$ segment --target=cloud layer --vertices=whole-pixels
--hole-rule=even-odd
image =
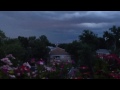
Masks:
[[[27,36],[25,37],[34,36],[38,37],[41,35],[46,35],[50,41],[54,43],[61,42],[70,42],[77,39],[79,34],[81,34],[83,30],[87,29],[91,30],[99,36],[102,36],[103,32],[107,30],[114,25],[119,26],[120,22],[120,12],[118,11],[0,11],[0,29],[4,31],[8,37],[14,38],[20,36]]]

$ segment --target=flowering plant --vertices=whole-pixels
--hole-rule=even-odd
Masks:
[[[11,55],[13,54],[10,54],[8,55],[4,58],[1,59],[0,72],[0,78],[13,79],[68,79],[68,73],[72,66],[72,63],[70,61],[62,62],[59,60],[50,62],[48,65],[45,65],[44,60],[41,60],[41,59],[36,62],[35,58],[32,58],[30,63],[28,62],[26,62],[20,65],[16,58]]]

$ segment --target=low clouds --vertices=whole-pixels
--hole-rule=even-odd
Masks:
[[[56,43],[57,41],[62,42],[69,42],[78,38],[78,34],[79,36],[81,34],[83,30],[88,29],[94,31],[94,33],[98,34],[98,36],[101,36],[103,32],[103,31],[107,30],[114,25],[119,26],[120,24],[120,12],[118,11],[0,11],[0,28],[5,32],[8,37],[12,37],[13,38],[19,36],[27,36],[25,37],[31,36],[35,36],[39,37],[41,35],[46,35],[51,42]]]

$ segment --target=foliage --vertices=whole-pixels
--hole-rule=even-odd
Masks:
[[[19,78],[30,79],[34,78],[45,79],[63,79],[61,78],[68,79],[85,79],[89,78],[100,79],[113,79],[111,78],[119,79],[120,77],[119,72],[120,74],[120,70],[119,63],[120,65],[120,60],[118,56],[120,56],[120,27],[113,26],[113,27],[108,30],[110,31],[105,31],[103,37],[99,37],[91,31],[89,30],[84,30],[82,34],[78,36],[79,40],[74,40],[73,42],[69,43],[65,43],[59,44],[59,48],[60,47],[64,49],[71,55],[72,59],[75,63],[74,64],[69,62],[66,63],[60,62],[55,61],[51,63],[46,63],[49,58],[49,54],[50,48],[49,50],[48,46],[54,46],[55,48],[55,44],[51,43],[47,38],[45,35],[42,35],[38,38],[34,36],[26,37],[20,36],[17,38],[12,38],[14,39],[8,38],[6,37],[4,32],[0,30],[0,58],[3,58],[0,64],[1,68],[0,69],[0,78],[8,79],[9,78]],[[94,52],[98,49],[108,49],[112,51],[112,54],[116,54],[117,56],[113,55],[107,56],[101,56],[105,58],[98,57],[100,58],[96,58],[96,52]],[[29,67],[29,64],[31,64],[26,62],[30,60],[34,57],[35,57],[35,63],[37,70],[38,71],[33,71],[32,63]],[[73,75],[71,78],[68,74],[70,71]],[[17,58],[15,59],[11,59],[13,58],[11,54],[12,54]],[[7,65],[3,62],[4,60],[8,61]],[[71,69],[75,70],[75,73],[71,71]],[[41,57],[44,61],[40,61]],[[89,69],[84,69],[84,67],[86,67]],[[11,64],[12,62],[12,65],[8,65],[8,63]],[[3,68],[8,68],[6,69],[1,69]],[[7,54],[12,53],[9,55]]]

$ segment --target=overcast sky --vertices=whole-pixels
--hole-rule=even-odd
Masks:
[[[49,40],[53,43],[57,43],[70,42],[74,40],[77,40],[79,35],[81,34],[83,30],[87,29],[91,30],[96,34],[98,34],[98,36],[102,36],[103,32],[107,30],[113,26],[113,25],[120,26],[120,11],[0,11],[0,29],[5,32],[6,36],[8,37],[15,38],[19,36],[26,36],[24,37],[34,36],[38,37],[42,35],[46,35]]]

